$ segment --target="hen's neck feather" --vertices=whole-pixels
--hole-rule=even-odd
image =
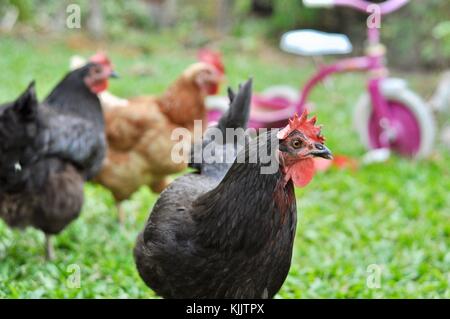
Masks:
[[[197,85],[190,80],[182,76],[178,79],[169,87],[165,93],[157,98],[157,102],[161,110],[173,123],[186,127],[193,126],[193,120],[206,120],[206,108],[204,103],[204,99]]]
[[[50,108],[58,112],[71,114],[93,122],[101,128],[104,128],[104,119],[100,101],[97,95],[91,92],[85,84],[81,75],[76,70],[69,74],[56,86],[45,100],[44,103]]]
[[[193,217],[196,222],[203,224],[198,230],[197,237],[204,245],[213,247],[220,250],[231,250],[242,249],[248,252],[257,252],[268,239],[275,239],[277,233],[284,227],[291,231],[295,227],[296,201],[292,181],[285,183],[284,174],[279,168],[275,174],[261,174],[262,163],[248,163],[248,157],[262,147],[268,147],[271,154],[276,155],[270,148],[270,141],[277,132],[267,134],[267,144],[259,145],[256,139],[249,143],[245,148],[246,156],[246,163],[235,162],[217,187],[197,199],[193,205]]]

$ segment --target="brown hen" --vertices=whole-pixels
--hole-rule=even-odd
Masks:
[[[195,63],[187,68],[177,80],[161,96],[145,96],[128,99],[128,106],[110,107],[104,108],[105,113],[106,133],[108,144],[108,152],[101,171],[96,178],[97,182],[111,190],[118,204],[119,220],[123,222],[124,216],[120,207],[120,202],[127,199],[143,185],[148,185],[153,192],[161,192],[168,184],[167,176],[185,170],[188,162],[176,163],[171,158],[172,147],[181,140],[171,140],[171,134],[174,129],[180,127],[186,128],[193,133],[195,120],[202,120],[204,129],[206,125],[206,111],[204,100],[206,96],[217,92],[217,87],[223,75],[214,67],[205,63]],[[188,148],[193,141],[186,140]]]

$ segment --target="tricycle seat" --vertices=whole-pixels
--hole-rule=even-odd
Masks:
[[[329,33],[314,30],[310,30],[298,30],[290,31],[284,34],[281,39],[280,46],[282,50],[291,53],[306,56],[314,56],[338,54],[349,54],[352,50],[352,45],[347,36],[343,34]]]

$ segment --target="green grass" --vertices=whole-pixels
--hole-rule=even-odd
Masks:
[[[397,157],[391,158],[387,163],[365,166],[355,171],[333,169],[318,175],[308,187],[297,190],[299,221],[291,270],[278,298],[377,298],[450,297],[450,203],[449,152],[439,146],[431,160],[414,162]],[[113,201],[109,192],[98,186],[87,184],[85,205],[81,216],[56,238],[57,261],[45,262],[43,255],[43,234],[33,229],[11,230],[0,220],[0,298],[142,298],[155,297],[154,293],[145,286],[136,272],[132,256],[132,250],[137,233],[141,230],[157,197],[144,187],[124,204],[128,219],[124,228],[118,225]],[[14,99],[33,78],[37,81],[38,94],[42,98],[60,79],[67,70],[69,57],[74,53],[88,55],[98,48],[107,48],[122,78],[111,83],[111,91],[121,97],[161,92],[183,69],[187,64],[195,60],[195,50],[186,49],[166,35],[152,35],[135,39],[131,36],[108,45],[104,43],[89,43],[81,48],[74,48],[72,38],[47,40],[40,38],[1,38],[0,46],[0,102]],[[313,70],[308,61],[264,49],[261,43],[229,41],[219,44],[224,52],[229,84],[235,86],[249,76],[254,76],[256,91],[273,84],[284,83],[297,86],[306,80]],[[333,78],[332,89],[318,88],[312,97],[329,146],[335,154],[345,154],[358,159],[365,151],[352,128],[352,108],[364,85],[364,75],[347,74]],[[372,289],[367,287],[368,267],[374,263],[382,268],[380,288]],[[73,264],[80,268],[81,288],[70,288],[71,271]],[[415,75],[411,79],[414,87],[421,89],[423,80],[423,75]],[[140,75],[136,71],[145,67],[150,75]]]

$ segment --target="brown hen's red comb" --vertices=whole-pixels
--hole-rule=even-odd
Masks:
[[[198,52],[197,57],[200,62],[203,62],[211,65],[215,67],[218,72],[222,75],[226,74],[225,73],[225,68],[223,63],[221,54],[212,50],[205,48],[198,50]]]
[[[281,140],[286,138],[290,134],[294,131],[297,130],[302,133],[309,138],[317,142],[323,143],[326,139],[320,134],[321,130],[321,127],[315,125],[318,117],[314,116],[308,120],[308,111],[305,109],[299,118],[299,116],[296,113],[293,118],[289,119],[289,124],[284,128],[277,133],[277,137]]]

